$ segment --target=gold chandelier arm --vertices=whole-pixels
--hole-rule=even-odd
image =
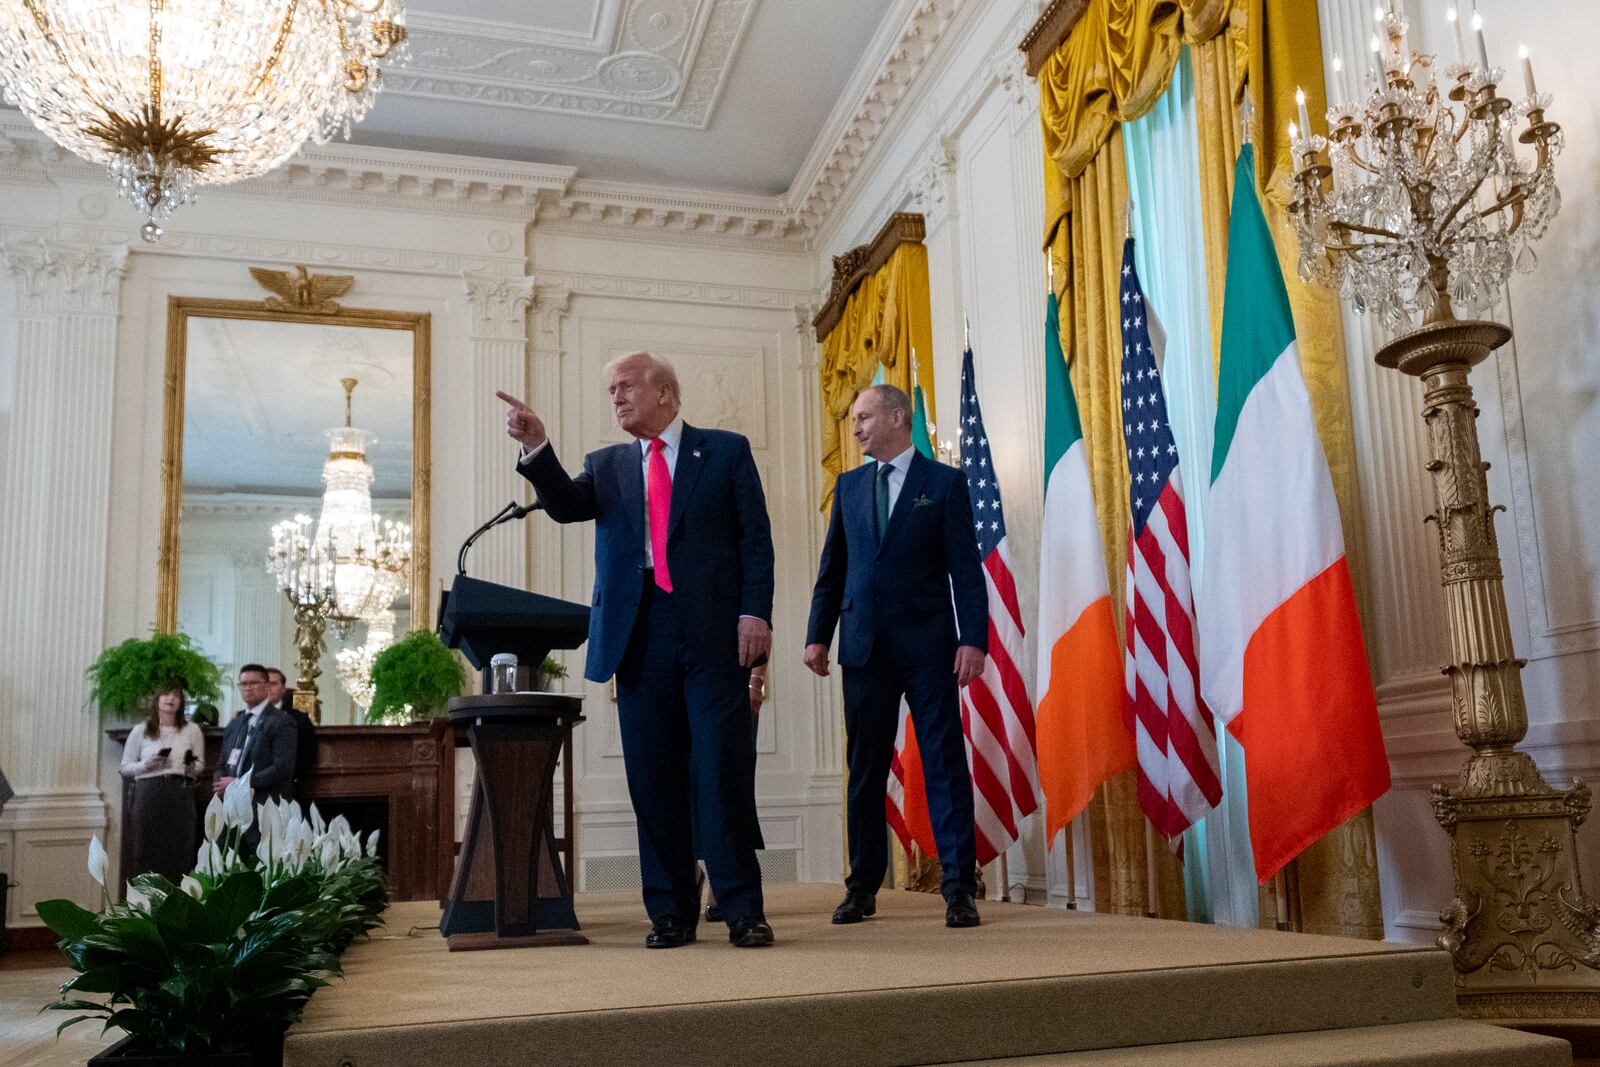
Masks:
[[[1368,226],[1364,224],[1352,222],[1338,222],[1337,225],[1345,229],[1380,237],[1384,237],[1397,242],[1403,239],[1402,235],[1384,228]],[[1356,247],[1371,247],[1371,243]]]
[[[280,62],[285,45],[292,31],[294,19],[299,5],[299,0],[289,0],[272,49],[265,64],[251,84],[249,93],[253,95],[259,92]]]
[[[335,0],[341,6],[350,8],[364,15],[373,15],[382,10],[385,0],[372,0],[371,5],[367,6],[357,0]]]
[[[149,0],[148,53],[150,110],[158,119],[162,112],[163,74],[159,50],[162,36],[162,22],[160,16],[164,6],[164,0]]]

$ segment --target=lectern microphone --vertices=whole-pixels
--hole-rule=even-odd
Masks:
[[[492,517],[475,530],[463,543],[458,553],[458,575],[466,575],[466,558],[469,550],[479,537],[496,526],[514,520],[519,520],[534,511],[542,509],[542,504],[538,501],[525,505],[512,501],[506,505]]]

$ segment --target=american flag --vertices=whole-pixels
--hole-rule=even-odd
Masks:
[[[1148,315],[1135,266],[1133,238],[1125,241],[1120,290],[1123,346],[1121,388],[1130,498],[1126,599],[1125,718],[1137,745],[1139,803],[1153,826],[1172,842],[1221,800],[1214,720],[1199,694],[1186,515],[1177,453],[1150,338]]]
[[[988,655],[982,675],[961,691],[960,702],[974,797],[977,859],[980,865],[989,864],[1018,837],[1017,822],[1037,809],[1038,788],[1033,707],[1021,672],[1024,632],[1010,558],[998,483],[976,393],[972,351],[964,352],[960,409],[961,459],[973,505],[975,531],[987,585],[989,609]],[[901,810],[906,786],[904,750],[907,718],[903,712],[891,774],[887,816],[909,852],[909,833]]]

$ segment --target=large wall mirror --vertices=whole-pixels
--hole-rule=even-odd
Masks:
[[[230,687],[239,665],[252,662],[278,667],[297,685],[309,611],[326,642],[315,680],[320,721],[336,724],[364,721],[363,667],[386,641],[429,623],[429,315],[342,307],[333,299],[351,288],[352,278],[251,269],[260,282],[281,295],[258,302],[169,297],[164,416],[163,494],[157,626],[186,633],[220,666]],[[222,714],[241,706],[237,693],[228,689]]]

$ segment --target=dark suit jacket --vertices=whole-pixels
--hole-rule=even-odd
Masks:
[[[697,428],[684,423],[675,465],[668,528],[667,559],[676,601],[682,613],[686,656],[701,667],[738,668],[738,621],[745,614],[770,623],[774,585],[774,555],[763,491],[747,438],[733,432]],[[634,625],[643,590],[647,523],[640,445],[635,440],[590,452],[578,477],[569,477],[549,445],[517,468],[530,480],[546,513],[558,523],[595,521],[595,575],[585,677],[598,683],[610,678],[620,664]]]
[[[251,785],[257,801],[282,798],[293,799],[293,784],[297,739],[294,721],[278,707],[270,705],[261,712],[261,717],[246,749],[245,745],[249,716],[244,710],[237,712],[224,731],[215,777],[239,777],[245,769],[252,769]],[[228,756],[236,748],[241,748],[241,757],[236,765],[229,766]]]
[[[290,694],[279,707],[291,718],[296,728],[296,754],[293,777],[298,783],[307,780],[315,765],[318,745],[315,725],[308,714],[293,707],[291,689]]]
[[[952,664],[958,643],[987,651],[988,621],[987,591],[978,551],[966,478],[962,472],[914,453],[880,546],[876,530],[874,485],[877,463],[867,463],[838,477],[812,603],[806,644],[831,644],[836,626],[840,628],[838,662],[845,667],[863,667],[876,648],[893,666]]]

